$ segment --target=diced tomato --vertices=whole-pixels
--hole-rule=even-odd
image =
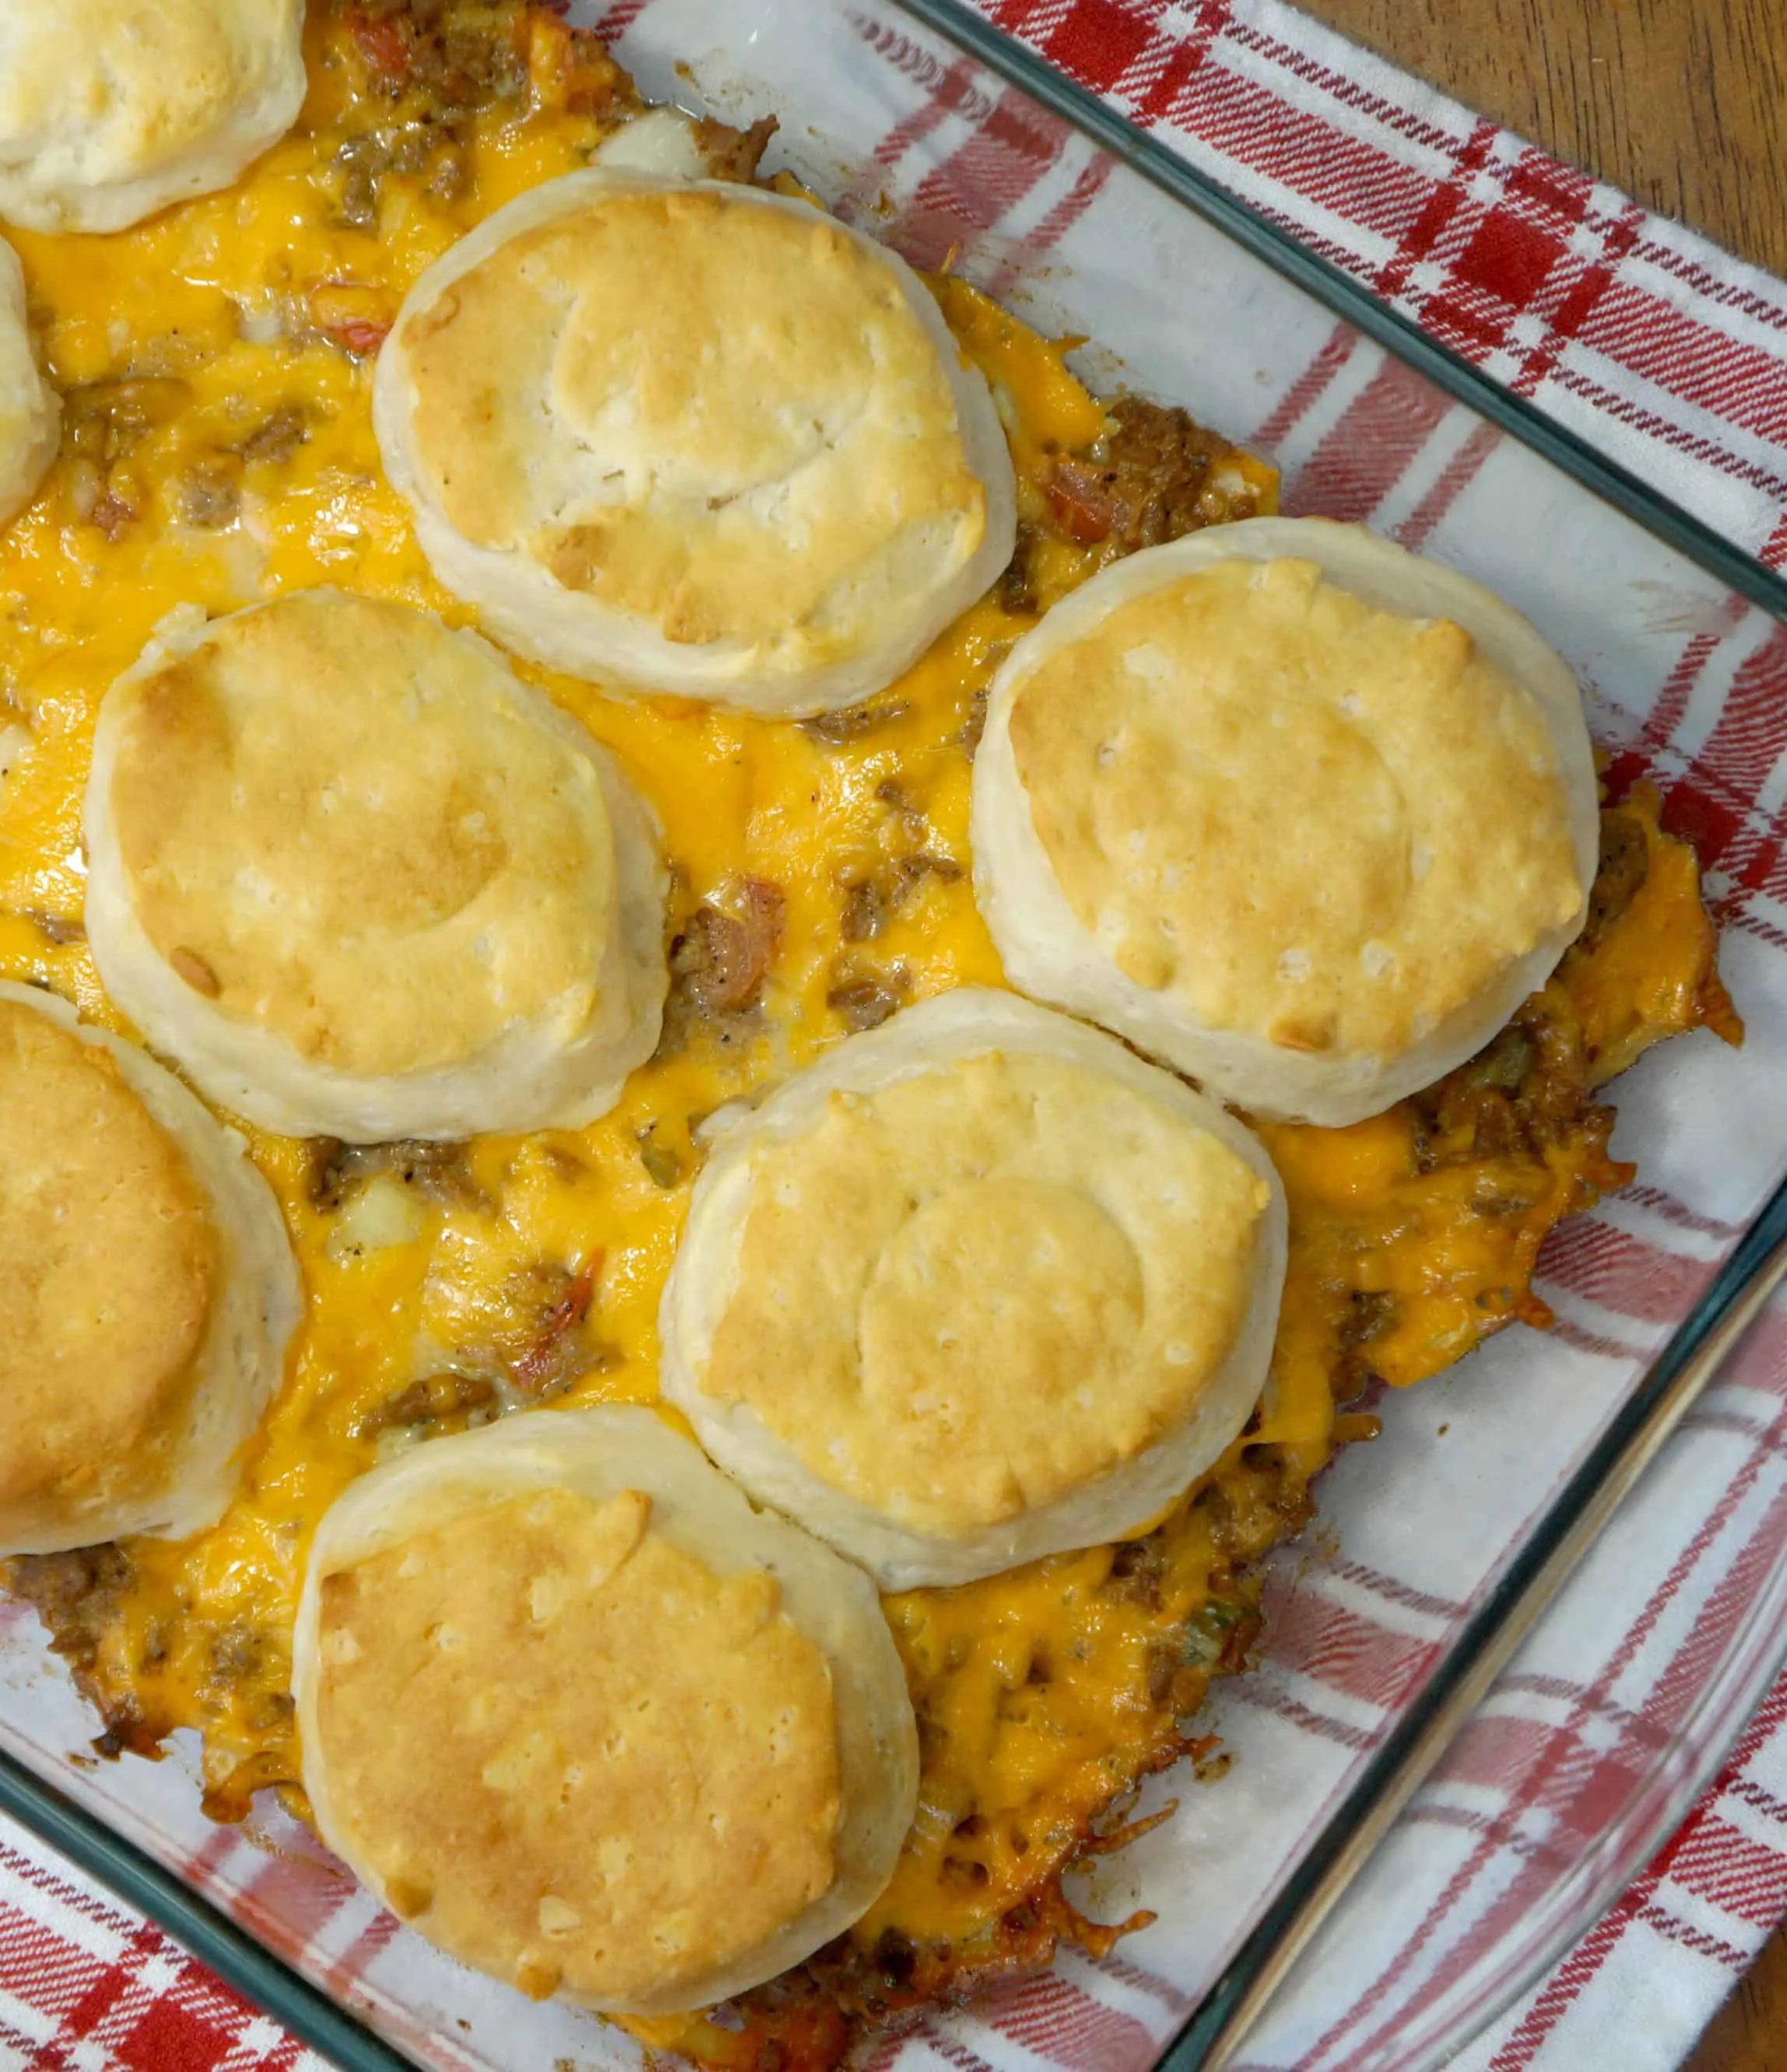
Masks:
[[[1076,542],[1090,545],[1108,537],[1116,517],[1113,504],[1095,472],[1080,463],[1066,459],[1058,463],[1044,486],[1052,513],[1064,532]]]
[[[355,357],[365,357],[378,352],[396,317],[395,301],[388,291],[382,288],[350,282],[331,281],[318,284],[309,294],[309,309],[312,323],[329,340]]]
[[[548,1314],[540,1336],[511,1370],[515,1386],[525,1392],[540,1387],[551,1375],[559,1362],[561,1342],[581,1324],[589,1314],[604,1254],[599,1250],[593,1253],[572,1281],[563,1299]]]
[[[351,31],[370,68],[384,79],[400,84],[408,79],[411,60],[409,44],[397,21],[390,18],[374,20],[356,14],[350,21]]]

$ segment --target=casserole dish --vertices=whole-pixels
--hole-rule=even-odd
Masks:
[[[1369,520],[1482,578],[1532,616],[1584,675],[1617,783],[1652,770],[1670,782],[1689,833],[1723,836],[1715,864],[1735,878],[1727,926],[1764,897],[1772,828],[1711,721],[1726,687],[1767,666],[1774,582],[1441,356],[1295,252],[942,6],[862,12],[784,5],[722,10],[658,0],[610,25],[642,87],[742,121],[774,109],[787,119],[783,161],[828,198],[864,209],[922,265],[945,260],[1051,331],[1095,331],[1113,361],[1090,372],[1182,400],[1282,466],[1292,511]],[[1781,992],[1764,935],[1735,929],[1727,974],[1760,1040],[1731,1055],[1702,1038],[1640,1070],[1621,1087],[1628,1139],[1666,1204],[1615,1202],[1568,1239],[1554,1268],[1562,1333],[1506,1338],[1444,1384],[1444,1411],[1392,1417],[1389,1445],[1349,1456],[1325,1498],[1341,1570],[1302,1549],[1283,1568],[1280,1634],[1296,1635],[1297,1611],[1418,1569],[1423,1625],[1395,1684],[1332,1694],[1310,1663],[1269,1652],[1267,1676],[1232,1693],[1220,1715],[1234,1774],[1125,1860],[1092,1909],[1106,1919],[1140,1903],[1161,1917],[1107,1971],[1148,2010],[1125,2012],[1122,2062],[1149,2062],[1321,1839],[1357,1820],[1372,1757],[1463,1651],[1481,1642],[1497,1585],[1582,1501],[1576,1477],[1674,1326],[1704,1330],[1715,1313],[1695,1308],[1714,1271],[1747,1231],[1752,1256],[1773,1226],[1756,1221],[1782,1170],[1787,1133],[1769,1127],[1768,1029]],[[558,2009],[526,2012],[391,1933],[292,1830],[264,1828],[272,1856],[203,1830],[184,1786],[134,1766],[68,1776],[55,1759],[82,1733],[14,1620],[14,1751],[205,1889],[286,1961],[280,1970],[212,1925],[204,1952],[347,2064],[379,2059],[303,1982],[363,2008],[374,2028],[426,2062],[503,2064],[627,2049]],[[1299,1738],[1288,1767],[1276,1761],[1271,1738],[1299,1708],[1345,1731]],[[115,1850],[107,1872],[165,1912],[175,1893]],[[27,1818],[69,1819],[14,1775],[7,1788]],[[1686,644],[1700,662],[1699,697],[1670,698]],[[967,2048],[999,2050],[981,2016],[969,2013]],[[1655,1290],[1658,1254],[1686,1262]],[[1674,1243],[1678,1210],[1696,1242]]]

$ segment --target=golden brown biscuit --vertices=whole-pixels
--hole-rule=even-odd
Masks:
[[[60,417],[60,398],[38,369],[27,323],[25,282],[18,259],[10,245],[0,240],[0,525],[7,522],[31,500],[57,450]]]
[[[528,1992],[618,2012],[676,2012],[729,1996],[794,1963],[855,1920],[885,1886],[915,1808],[917,1735],[898,1653],[867,1579],[781,1519],[760,1514],[651,1410],[535,1412],[421,1448],[355,1484],[322,1520],[308,1570],[294,1651],[306,1782],[322,1834],[383,1899],[452,1955]]]
[[[0,1113],[6,1120],[0,1172],[0,1552],[47,1552],[143,1531],[181,1538],[216,1522],[236,1486],[238,1453],[281,1378],[285,1346],[300,1312],[297,1272],[273,1198],[234,1139],[148,1056],[104,1031],[83,1026],[64,1001],[32,989],[0,983]]]
[[[1262,520],[1218,528],[1132,557],[1093,579],[1018,643],[996,678],[973,778],[976,892],[1015,985],[1101,1022],[1251,1112],[1341,1125],[1379,1111],[1471,1056],[1547,975],[1582,924],[1596,853],[1596,787],[1581,702],[1567,668],[1517,614],[1469,579],[1356,528],[1317,520]]]
[[[303,0],[8,0],[0,12],[0,217],[43,232],[119,231],[172,202],[224,187],[291,125],[304,99]]]
[[[984,380],[965,364],[929,293],[895,255],[804,204],[734,183],[677,180],[600,165],[530,191],[473,232],[417,282],[379,360],[374,410],[387,471],[414,508],[420,539],[442,579],[519,652],[623,689],[677,693],[776,714],[810,713],[852,702],[889,683],[989,583],[1009,557],[1014,528],[1012,465]]]
[[[142,661],[107,693],[99,722],[86,812],[88,935],[107,989],[155,1046],[178,1059],[211,1097],[273,1130],[368,1141],[582,1124],[612,1106],[627,1072],[653,1049],[667,981],[661,939],[663,880],[652,819],[606,752],[479,639],[396,605],[318,590],[214,622],[170,621]]]
[[[1230,1445],[1258,1400],[1270,1355],[1284,1265],[1284,1209],[1275,1171],[1258,1141],[1213,1104],[1103,1034],[1002,992],[964,988],[907,1009],[879,1031],[848,1041],[724,1130],[700,1179],[660,1311],[663,1388],[714,1458],[747,1489],[861,1562],[886,1589],[960,1582],[1054,1552],[1119,1538],[1177,1494]]]

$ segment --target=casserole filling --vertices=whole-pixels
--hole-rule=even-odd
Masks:
[[[182,1726],[203,1735],[207,1811],[233,1821],[269,1786],[299,1804],[289,1645],[310,1531],[340,1490],[392,1451],[524,1408],[653,1400],[658,1301],[712,1112],[910,1000],[1001,976],[968,886],[968,774],[988,682],[1005,648],[1049,604],[1116,557],[1205,525],[1274,510],[1274,471],[1165,405],[1088,395],[1051,343],[949,277],[935,288],[958,341],[992,382],[1019,471],[1019,543],[1006,573],[893,689],[867,705],[794,726],[659,701],[622,705],[573,680],[518,665],[616,754],[661,808],[672,864],[672,988],[662,1043],[610,1115],[583,1132],[366,1147],[249,1136],[293,1231],[309,1295],[286,1386],[267,1415],[236,1503],[212,1532],[15,1561],[10,1587],[34,1602],[105,1720],[101,1751],[148,1753]],[[1119,1809],[1142,1777],[1186,1755],[1214,1757],[1194,1717],[1212,1677],[1243,1667],[1259,1628],[1256,1558],[1308,1522],[1312,1479],[1338,1447],[1374,1429],[1355,1397],[1436,1373],[1509,1322],[1546,1322],[1530,1276],[1548,1231],[1627,1179],[1596,1090],[1653,1042],[1702,1025],[1736,1039],[1694,860],[1642,790],[1608,809],[1588,928],[1555,976],[1485,1052],[1427,1092],[1346,1130],[1265,1125],[1290,1200],[1290,1267],[1273,1376],[1256,1422],[1147,1536],[885,1601],[922,1725],[921,1814],[890,1886],[855,1930],[793,1974],[713,2018],[632,2022],[647,2041],[721,2066],[831,2066],[862,2024],[1048,1958],[1062,1938],[1102,1951],[1124,1930],[1083,1919],[1063,1889],[1066,1873],[1125,1838]],[[98,700],[176,604],[227,612],[268,594],[326,584],[466,618],[436,586],[380,465],[369,414],[372,360],[410,282],[475,222],[532,184],[577,167],[640,103],[602,48],[528,0],[322,1],[308,28],[309,97],[298,125],[227,195],[193,203],[105,242],[15,234],[52,376],[67,399],[62,452],[38,500],[0,540],[0,976],[46,984],[114,1027],[80,929],[80,802]],[[697,125],[713,171],[749,179],[766,138]]]

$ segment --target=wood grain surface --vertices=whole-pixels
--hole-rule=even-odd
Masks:
[[[1627,191],[1650,208],[1686,221],[1756,264],[1787,275],[1787,0],[1300,0],[1309,13],[1448,90],[1465,102]]]
[[[1684,220],[1756,265],[1787,275],[1787,0],[1300,0],[1308,11],[1564,158],[1623,188],[1650,208]],[[1787,1930],[1779,1930],[1710,2027],[1686,2072],[1787,2072]]]

